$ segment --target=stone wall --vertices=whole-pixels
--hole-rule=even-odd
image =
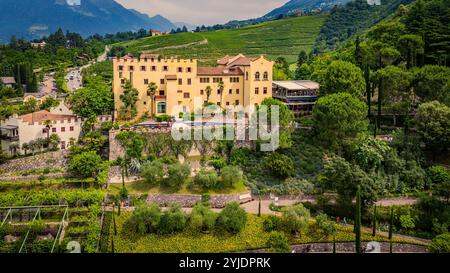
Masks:
[[[125,152],[118,141],[115,139],[116,135],[122,130],[110,130],[109,137],[109,160],[113,161],[117,159],[118,157],[123,156]],[[171,131],[171,127],[163,127],[161,128],[156,128],[152,129],[146,128],[135,128],[131,129],[137,132],[141,132],[150,134],[165,133],[170,135]],[[239,148],[245,147],[250,148],[254,148],[255,143],[252,141],[240,140],[235,142],[235,146]],[[200,151],[194,145],[191,150],[188,154],[188,157],[196,157],[201,155]]]
[[[179,205],[186,208],[194,207],[196,203],[201,202],[201,195],[170,194],[149,194],[147,200],[147,204],[155,204],[161,207],[169,207],[175,205]],[[211,208],[224,208],[226,204],[231,202],[246,203],[252,201],[252,196],[248,193],[244,194],[217,195],[211,195],[210,198]]]
[[[68,160],[67,156],[68,152],[67,150],[59,150],[61,151],[48,152],[36,155],[10,160],[5,163],[0,165],[0,176],[5,174],[10,173],[25,171],[33,169],[56,168],[66,168],[68,164]]]

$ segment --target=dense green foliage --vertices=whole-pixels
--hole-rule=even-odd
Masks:
[[[219,213],[217,220],[217,227],[222,230],[230,233],[235,234],[241,231],[246,225],[247,217],[245,210],[239,207],[239,204],[235,202],[226,205],[224,209]]]
[[[321,81],[321,87],[320,89],[322,94],[329,94],[345,92],[349,93],[358,98],[362,97],[365,90],[365,84],[363,76],[361,71],[358,67],[351,63],[343,61],[334,61],[329,64]]]
[[[367,108],[365,104],[348,93],[338,93],[322,97],[318,100],[313,110],[314,130],[319,140],[330,147],[336,148],[348,144],[349,141],[367,130],[367,122],[366,118],[367,112]]]
[[[100,156],[94,151],[87,151],[89,152],[84,152],[80,154],[75,155],[70,161],[69,170],[75,175],[79,175],[83,177],[91,177],[95,176],[96,172],[97,172],[102,161]]]
[[[382,0],[380,5],[370,5],[364,0],[349,1],[346,5],[339,5],[334,7],[321,30],[315,45],[315,52],[322,52],[334,49],[341,44],[354,35],[360,34],[389,16],[396,11],[399,6],[407,4],[414,0]]]
[[[31,46],[30,42],[12,37],[9,45],[4,45],[0,46],[0,75],[5,76],[14,75],[14,68],[16,64],[21,63],[31,64],[35,68],[42,68],[45,70],[53,69],[63,64],[68,66],[75,65],[82,65],[97,56],[104,51],[104,44],[95,39],[86,40],[82,39],[80,35],[76,33],[68,33],[64,34],[61,29],[43,40],[48,44],[43,48],[38,48]],[[88,58],[78,58],[85,55]],[[66,43],[70,40],[70,44]]]
[[[78,115],[85,118],[106,114],[110,114],[113,107],[113,99],[112,94],[111,87],[109,83],[104,81],[102,77],[97,76],[95,77],[89,77],[84,79],[84,87],[80,89],[75,92],[68,98],[68,102],[71,106],[74,112]]]
[[[270,249],[270,252],[279,253],[289,253],[290,249],[290,246],[287,238],[283,233],[275,231],[271,233],[267,243],[267,245]]]
[[[430,246],[430,250],[431,252],[440,253],[450,253],[450,233],[444,233],[446,234],[442,234],[434,238]]]
[[[283,208],[282,213],[282,217],[281,221],[282,223],[282,227],[287,232],[291,234],[298,234],[301,236],[307,229],[309,224],[310,214],[309,210],[305,208],[301,203],[292,207]]]

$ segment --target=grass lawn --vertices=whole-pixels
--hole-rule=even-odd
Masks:
[[[132,214],[131,212],[122,212],[120,217],[116,217],[117,229],[117,235],[113,235],[113,224],[110,233],[114,239],[115,253],[186,253],[190,252],[199,253],[234,252],[243,252],[249,249],[264,248],[269,237],[269,233],[263,231],[262,223],[267,216],[263,214],[260,218],[255,215],[248,214],[247,224],[243,231],[236,235],[230,235],[219,232],[213,232],[209,234],[205,234],[194,231],[187,228],[184,232],[172,235],[162,235],[152,234],[140,235],[135,232],[129,224],[129,220]],[[300,238],[290,238],[291,244],[298,244],[316,242],[325,242],[330,240],[311,230]],[[354,241],[354,235],[352,231],[353,227],[345,227],[339,226],[336,236],[336,240],[341,242]],[[362,237],[364,241],[387,241],[386,237],[378,235],[374,238],[368,233],[362,230]],[[393,242],[414,243],[419,243],[399,238],[394,238]],[[108,245],[111,246],[111,237]]]
[[[232,188],[228,188],[213,190],[205,190],[197,188],[190,188],[190,182],[186,183],[179,189],[168,188],[161,186],[156,186],[151,184],[144,181],[137,181],[135,182],[127,183],[126,185],[127,189],[130,194],[201,194],[208,193],[212,195],[215,194],[235,194],[239,193],[248,192],[248,190],[243,181],[239,182]],[[123,184],[111,184],[109,188],[109,193],[114,194],[118,194]]]
[[[176,56],[182,58],[197,58],[202,65],[215,65],[216,60],[226,55],[242,53],[251,56],[257,56],[264,54],[273,60],[281,56],[285,57],[289,63],[293,63],[297,61],[298,53],[302,50],[308,52],[312,49],[313,45],[320,30],[326,19],[327,15],[317,15],[315,16],[304,16],[266,22],[259,24],[246,26],[238,29],[211,31],[213,32],[193,33],[183,33],[164,36],[152,37],[148,37],[132,41],[119,43],[118,45],[125,46],[127,51],[135,54],[143,52],[159,53],[165,56]],[[200,41],[208,39],[208,44],[197,45],[182,48],[162,49],[164,47],[182,45]]]

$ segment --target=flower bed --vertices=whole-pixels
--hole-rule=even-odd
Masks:
[[[186,253],[190,252],[199,253],[236,252],[242,252],[252,249],[264,248],[269,237],[269,233],[263,231],[263,221],[268,216],[264,215],[258,217],[249,213],[246,226],[243,231],[235,235],[230,235],[214,232],[207,234],[193,231],[188,228],[183,232],[172,235],[161,235],[155,234],[139,235],[131,229],[129,222],[132,212],[122,212],[120,217],[116,215],[117,235],[114,236],[113,225],[110,226],[110,236],[108,244],[108,251],[111,251],[111,238],[114,238],[115,253]],[[316,242],[329,242],[330,238],[322,237],[316,232],[311,230],[300,238],[289,237],[290,244],[300,244]],[[352,227],[345,227],[339,226],[336,236],[336,240],[342,242],[349,242],[354,241],[354,235],[352,231]],[[368,232],[362,231],[362,239],[365,241],[389,241],[386,237],[379,235],[373,237]],[[424,243],[394,237],[394,242],[403,243],[422,244]]]

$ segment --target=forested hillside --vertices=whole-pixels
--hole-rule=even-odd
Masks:
[[[366,0],[355,0],[345,5],[335,6],[332,11],[321,31],[315,45],[315,51],[316,53],[328,51],[335,48],[343,42],[354,35],[362,33],[371,27],[393,14],[397,10],[400,5],[405,5],[412,2],[412,0],[382,0],[380,5],[369,5]]]

